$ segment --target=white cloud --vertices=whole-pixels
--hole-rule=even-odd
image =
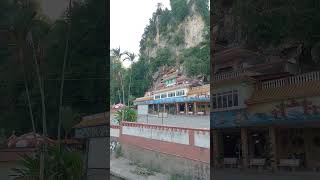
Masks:
[[[111,0],[110,3],[110,48],[118,48],[120,45],[121,51],[128,51],[133,52],[138,55],[139,51],[139,44],[140,40],[145,28],[149,22],[149,20],[152,16],[152,13],[157,9],[157,3],[162,3],[165,7],[170,8],[170,0]],[[129,65],[128,62],[123,63],[126,67]]]

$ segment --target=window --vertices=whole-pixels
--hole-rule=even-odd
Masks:
[[[214,95],[213,93],[212,100],[213,109],[216,109],[217,107],[217,101],[215,93]]]
[[[168,95],[168,97],[174,97],[175,96],[175,92],[169,92]]]
[[[181,90],[177,91],[176,95],[178,96],[182,96],[185,95],[185,91],[184,90]]]
[[[160,99],[160,95],[155,95],[155,99]]]
[[[223,103],[223,108],[224,108],[228,107],[227,98],[227,94],[225,93],[223,93],[223,99],[222,97]]]
[[[233,92],[233,97],[234,105],[233,103],[234,106],[238,106],[238,92],[239,91],[235,90]]]
[[[213,109],[218,109],[225,108],[234,107],[238,106],[238,91],[236,90],[232,90],[234,91],[230,91],[221,93],[213,94],[212,97],[212,101]]]
[[[164,92],[162,95],[161,93],[161,98],[166,98],[167,96],[166,92],[165,94]]]
[[[232,92],[229,92],[227,96],[228,106],[228,107],[232,107],[233,105],[233,98],[232,100],[233,96],[232,98]]]

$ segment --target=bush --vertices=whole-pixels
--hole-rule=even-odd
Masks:
[[[52,179],[67,180],[71,179],[84,180],[85,178],[85,172],[83,164],[83,160],[81,154],[78,152],[74,152],[64,148],[59,151],[58,147],[49,147],[47,157],[45,160],[44,165],[44,174],[47,179]],[[39,175],[40,169],[40,151],[37,151],[34,156],[26,155],[21,155],[21,159],[18,163],[20,167],[12,169],[13,175],[12,173],[11,177],[16,180],[35,179],[39,179],[40,173]]]
[[[116,153],[115,157],[118,158],[123,156],[122,148],[121,145],[118,145],[116,148]]]
[[[122,116],[123,116],[123,120],[131,122],[136,122],[137,120],[137,115],[136,111],[130,108],[127,107],[123,108],[123,109],[116,112],[116,119],[118,122],[120,124],[122,120]]]

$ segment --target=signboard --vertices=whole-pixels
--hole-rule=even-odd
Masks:
[[[262,125],[279,124],[277,125],[284,124],[304,124],[308,122],[310,123],[315,122],[320,122],[320,105],[315,105],[310,101],[305,100],[301,101],[296,101],[292,101],[278,104],[273,109],[269,110],[265,110],[264,112],[254,113],[249,112],[247,109],[229,110],[230,111],[212,112],[211,115],[211,122],[212,128],[223,128],[232,127],[251,126]]]
[[[138,115],[147,115],[148,113],[148,105],[138,105]]]

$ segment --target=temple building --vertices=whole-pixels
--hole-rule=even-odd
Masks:
[[[154,79],[155,79],[153,87],[149,91],[145,93],[144,97],[137,98],[134,103],[138,110],[138,114],[152,114],[165,113],[169,114],[190,115],[210,115],[210,84],[204,84],[202,78],[196,78],[192,79],[187,77],[179,70],[175,68],[167,70],[161,75],[157,75]]]
[[[249,168],[253,166],[270,167],[273,169],[277,169],[285,167],[294,169],[298,168],[303,169],[315,169],[320,168],[320,72],[314,72],[298,73],[298,63],[293,60],[283,60],[279,57],[265,58],[254,52],[239,48],[226,49],[217,47],[217,50],[214,55],[214,72],[211,84],[212,87],[211,104],[211,127],[213,130],[213,159],[215,166],[240,166],[244,168]]]

